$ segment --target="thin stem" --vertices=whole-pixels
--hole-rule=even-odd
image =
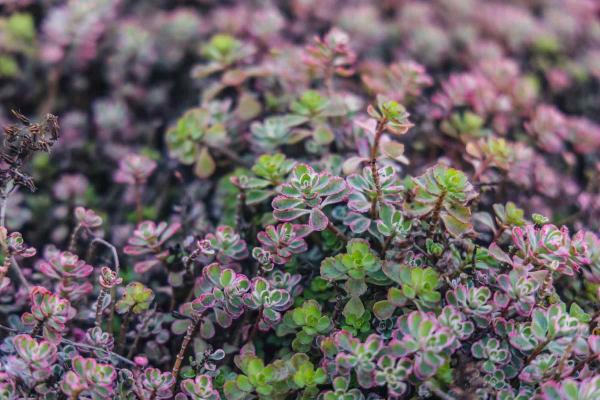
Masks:
[[[133,343],[127,355],[127,358],[131,358],[134,355],[140,340],[141,336],[139,333],[137,333]]]
[[[432,216],[431,221],[431,223],[428,230],[427,237],[431,238],[434,232],[437,227],[440,217],[441,208],[446,195],[446,192],[442,192],[438,198],[435,205]]]
[[[140,186],[137,182],[134,186],[134,190],[136,209],[136,222],[139,223],[142,221],[143,217],[143,208],[142,203],[141,188]]]
[[[0,226],[5,227],[6,211],[8,199],[11,193],[14,191],[15,187],[12,180],[9,180],[6,184],[0,191]]]
[[[245,229],[244,212],[246,208],[246,194],[244,189],[240,189],[240,191],[237,197],[237,200],[235,216],[236,228],[241,235]]]
[[[496,242],[500,239],[504,232],[506,228],[507,227],[503,224],[501,224],[498,228],[494,235],[493,239],[492,237],[492,242]]]
[[[486,158],[478,167],[475,172],[472,178],[472,182],[478,182],[478,181],[481,176],[487,169],[491,162],[491,158]]]
[[[539,344],[527,358],[524,363],[522,368],[521,371],[526,367],[541,353],[542,353],[545,348],[550,342],[548,339],[543,342]]]
[[[78,224],[73,231],[70,238],[68,250],[72,253],[75,253],[76,249],[77,241],[78,236],[82,228],[82,224]]]
[[[0,226],[5,227],[5,220],[7,203],[7,199],[8,197],[4,190],[2,190],[0,196]]]
[[[107,295],[109,290],[106,288],[102,288],[102,289],[99,294],[96,305],[96,309],[95,324],[96,327],[101,327],[103,310],[102,307],[104,300]],[[110,329],[110,327],[107,328]]]
[[[199,324],[202,316],[196,316],[193,320],[188,327],[186,331],[186,334],[183,340],[179,351],[172,369],[172,374],[175,379],[177,379],[185,354],[193,335]]]
[[[114,262],[113,268],[117,275],[119,274],[120,269],[120,265],[117,251],[115,247],[115,246],[101,238],[96,237],[92,241],[90,245],[92,247],[98,244],[100,244],[110,249],[113,257],[113,264]]]
[[[120,270],[120,265],[117,250],[114,245],[101,238],[95,237],[90,244],[89,255],[90,260],[92,255],[94,246],[100,244],[111,250],[113,258],[113,268],[118,277]],[[114,300],[116,295],[116,288],[112,287],[111,292],[112,304],[108,321],[107,322],[107,330],[112,330],[112,323],[114,316],[115,308],[115,304],[116,304]]]
[[[120,355],[102,348],[86,344],[75,342],[65,338],[61,338],[61,343],[67,344],[76,347],[84,349],[94,350],[99,352],[103,352],[109,354],[113,357],[125,363],[135,366],[136,364],[132,361]],[[16,329],[5,326],[0,324],[0,328],[6,331],[21,334],[28,332],[22,332]],[[34,335],[30,334],[30,336],[35,337],[39,339],[46,339],[43,337],[38,335]]]
[[[117,351],[118,353],[122,353],[124,345],[125,345],[127,330],[128,330],[129,323],[131,316],[131,311],[128,311],[128,312],[124,314],[122,322],[120,328],[119,335],[117,343]]]
[[[107,330],[112,330],[113,325],[113,321],[115,313],[116,301],[115,303],[116,293],[116,288],[114,287],[112,288],[111,289],[111,306],[109,316],[107,322]]]
[[[564,368],[567,361],[570,357],[573,351],[578,336],[574,336],[560,359],[559,362],[556,374],[556,379],[560,379],[563,373]]]
[[[452,396],[449,395],[436,386],[430,382],[426,382],[424,385],[434,394],[442,400],[456,400],[456,398]]]
[[[387,251],[389,247],[396,235],[396,232],[394,232],[388,237],[387,237],[383,244],[381,251],[381,256],[385,261]]]
[[[335,92],[333,76],[333,67],[330,63],[327,67],[327,68],[325,72],[324,81],[326,88],[328,97],[332,99],[335,93]]]
[[[383,119],[377,122],[375,135],[371,149],[370,156],[370,166],[373,179],[375,186],[376,192],[376,196],[372,199],[371,208],[370,212],[373,219],[377,219],[378,215],[377,204],[381,201],[382,195],[379,173],[377,166],[377,159],[380,141],[382,135],[384,131],[386,121],[387,120]]]
[[[19,265],[14,256],[10,256],[10,260],[13,270],[23,286],[29,291],[31,287],[31,285],[27,279],[25,277]]]
[[[345,242],[349,242],[349,238],[340,230],[330,221],[329,220],[327,227],[328,230],[341,240]]]
[[[251,167],[252,165],[240,157],[233,151],[225,146],[221,146],[217,147],[217,146],[208,145],[209,148],[218,152],[227,158],[231,161],[239,165],[247,167]]]
[[[42,321],[38,321],[32,330],[30,336],[36,337],[39,336],[40,332],[41,332],[45,321],[43,319]]]
[[[258,332],[258,330],[259,324],[263,317],[263,309],[261,308],[260,310],[257,318],[255,324],[253,324],[252,329],[249,335],[248,339],[249,341],[253,341],[256,336]]]

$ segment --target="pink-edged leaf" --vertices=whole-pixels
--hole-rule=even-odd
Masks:
[[[310,213],[309,220],[309,225],[313,230],[318,231],[322,231],[326,229],[329,222],[328,218],[323,211],[317,208],[313,208]]]

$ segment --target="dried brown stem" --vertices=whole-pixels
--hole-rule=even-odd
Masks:
[[[41,332],[45,321],[43,319],[42,321],[38,321],[32,330],[30,336],[35,337],[39,336],[39,335]]]
[[[103,310],[102,309],[102,305],[104,301],[104,299],[107,295],[109,290],[107,288],[103,288],[100,292],[97,301],[96,305],[95,326],[97,327],[101,327]],[[110,327],[107,328],[110,329]]]
[[[78,236],[82,228],[82,224],[78,224],[73,231],[70,237],[70,239],[68,248],[69,252],[74,253],[75,253],[76,249],[77,241]]]
[[[177,379],[185,354],[190,343],[194,333],[198,326],[201,320],[201,316],[196,316],[192,321],[186,330],[186,334],[183,340],[179,351],[172,369],[172,374],[175,379]]]
[[[126,339],[126,336],[129,325],[129,323],[131,316],[131,311],[128,311],[128,312],[124,314],[121,324],[117,343],[117,353],[122,354]]]
[[[376,128],[375,135],[371,149],[370,156],[370,166],[373,179],[375,186],[376,192],[376,196],[372,200],[370,213],[373,219],[377,219],[378,215],[377,204],[381,201],[382,195],[379,173],[377,166],[377,159],[380,141],[382,135],[384,131],[386,122],[384,118],[378,122]]]

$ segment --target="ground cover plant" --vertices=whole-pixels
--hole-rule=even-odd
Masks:
[[[395,399],[600,400],[600,4],[592,0],[515,0],[351,1],[331,0],[246,1],[4,0],[0,9],[0,125],[4,126],[0,150],[0,399],[227,399]]]

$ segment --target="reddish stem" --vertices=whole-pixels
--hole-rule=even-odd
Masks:
[[[378,214],[377,205],[381,200],[382,194],[379,173],[377,166],[377,159],[379,146],[381,137],[384,131],[386,120],[382,119],[377,123],[375,135],[371,149],[370,156],[370,166],[373,179],[375,186],[376,192],[376,196],[372,199],[371,208],[370,212],[373,219],[378,219]]]
[[[176,359],[172,369],[172,374],[175,379],[177,379],[187,348],[192,338],[194,333],[198,326],[200,322],[201,318],[199,315],[198,317],[194,318],[186,330],[186,334],[183,340],[179,351],[176,357]]]

